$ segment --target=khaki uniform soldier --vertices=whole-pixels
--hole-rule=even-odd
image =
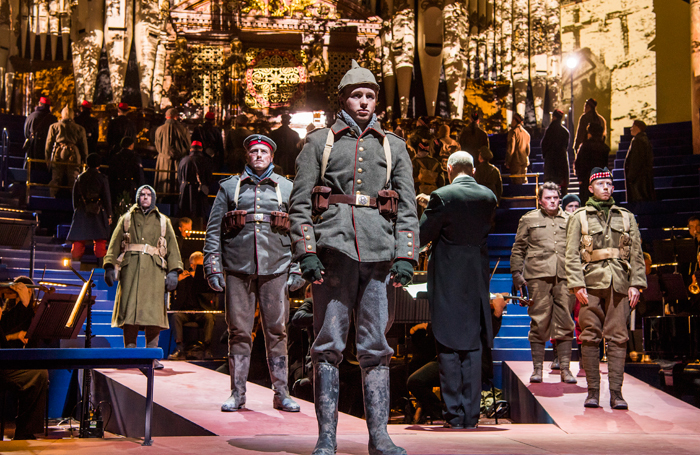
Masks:
[[[72,188],[80,171],[81,164],[85,162],[87,156],[88,148],[85,129],[74,122],[74,111],[66,105],[61,112],[61,121],[53,124],[49,127],[45,148],[45,159],[50,162],[49,166],[52,174],[52,178],[49,184],[51,197],[56,197],[60,186],[66,184]]]
[[[539,193],[540,208],[527,213],[520,220],[510,260],[513,283],[516,289],[528,284],[533,304],[527,309],[531,319],[529,337],[534,368],[530,382],[541,383],[546,341],[551,338],[556,340],[556,349],[559,354],[562,382],[577,383],[570,371],[571,347],[575,326],[571,314],[576,299],[568,293],[564,261],[565,257],[566,229],[569,216],[559,205],[560,199],[559,188],[554,182],[546,182],[541,187]]]
[[[510,129],[507,135],[506,166],[510,171],[510,175],[522,175],[527,173],[527,168],[529,164],[530,146],[530,136],[523,126],[523,119],[518,113],[514,113]],[[524,184],[528,183],[527,177],[515,177],[510,179],[512,184]]]
[[[314,372],[314,399],[320,434],[313,455],[333,455],[336,451],[336,432],[338,415],[339,381],[338,366],[342,360],[353,312],[356,329],[357,356],[362,373],[365,411],[369,435],[369,454],[374,455],[405,455],[405,450],[394,445],[387,432],[389,412],[389,365],[393,352],[385,337],[394,318],[388,287],[407,285],[412,278],[418,252],[418,228],[411,163],[403,140],[381,128],[374,112],[379,87],[372,73],[354,62],[339,85],[339,100],[342,108],[334,125],[329,129],[318,129],[311,133],[297,160],[297,171],[291,196],[290,215],[294,256],[299,259],[303,277],[313,283],[315,340],[311,349]]]
[[[594,168],[591,173],[589,190],[594,194],[583,207],[572,214],[567,231],[566,266],[568,287],[576,296],[581,303],[579,322],[581,326],[582,360],[588,385],[588,393],[584,407],[598,407],[600,383],[599,362],[599,344],[604,337],[608,342],[608,373],[611,409],[627,409],[627,404],[621,394],[628,337],[627,320],[630,311],[638,302],[641,290],[646,289],[646,276],[639,231],[633,214],[625,209],[616,206],[612,195],[613,185],[611,172],[606,168]]]

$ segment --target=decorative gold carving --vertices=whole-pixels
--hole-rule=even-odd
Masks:
[[[323,55],[323,42],[317,39],[311,46],[311,54],[307,66],[308,74],[310,79],[315,82],[319,82],[324,81],[328,73],[328,64]]]
[[[221,101],[222,64],[224,60],[223,47],[214,45],[192,45],[191,50],[193,64],[192,93],[192,101],[196,104],[204,106],[209,105],[218,105]]]
[[[368,40],[362,47],[360,53],[360,57],[359,62],[361,66],[368,69],[376,75],[381,75],[381,59],[379,59],[377,55],[377,51],[373,40]]]
[[[168,66],[172,78],[172,82],[168,92],[168,96],[174,106],[184,104],[192,98],[192,72],[193,64],[191,55],[188,49],[187,40],[179,37],[176,41],[176,46],[169,59]]]
[[[246,93],[245,102],[248,107],[256,109],[303,105],[305,101],[304,85],[307,81],[306,67],[302,64],[305,59],[305,54],[302,50],[294,51],[270,50],[253,48],[247,50],[246,55],[247,66],[246,77]]]

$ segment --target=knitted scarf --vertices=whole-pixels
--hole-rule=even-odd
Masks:
[[[614,198],[611,196],[609,200],[605,201],[600,201],[593,196],[588,199],[586,203],[587,206],[591,206],[604,213],[606,218],[608,217],[610,208],[615,204]]]

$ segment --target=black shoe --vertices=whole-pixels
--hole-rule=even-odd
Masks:
[[[158,360],[154,360],[154,370],[160,370],[164,369],[164,365]]]

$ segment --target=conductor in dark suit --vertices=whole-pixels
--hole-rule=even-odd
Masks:
[[[496,198],[492,191],[476,182],[473,176],[474,165],[472,155],[460,150],[449,157],[447,167],[450,184],[433,192],[420,221],[420,240],[422,245],[433,242],[428,267],[428,296],[434,333],[437,342],[441,389],[442,396],[446,405],[445,426],[451,428],[475,428],[479,418],[481,389],[481,360],[482,352],[481,335],[484,330],[490,347],[493,339],[489,298],[489,269],[487,239],[497,202]]]

